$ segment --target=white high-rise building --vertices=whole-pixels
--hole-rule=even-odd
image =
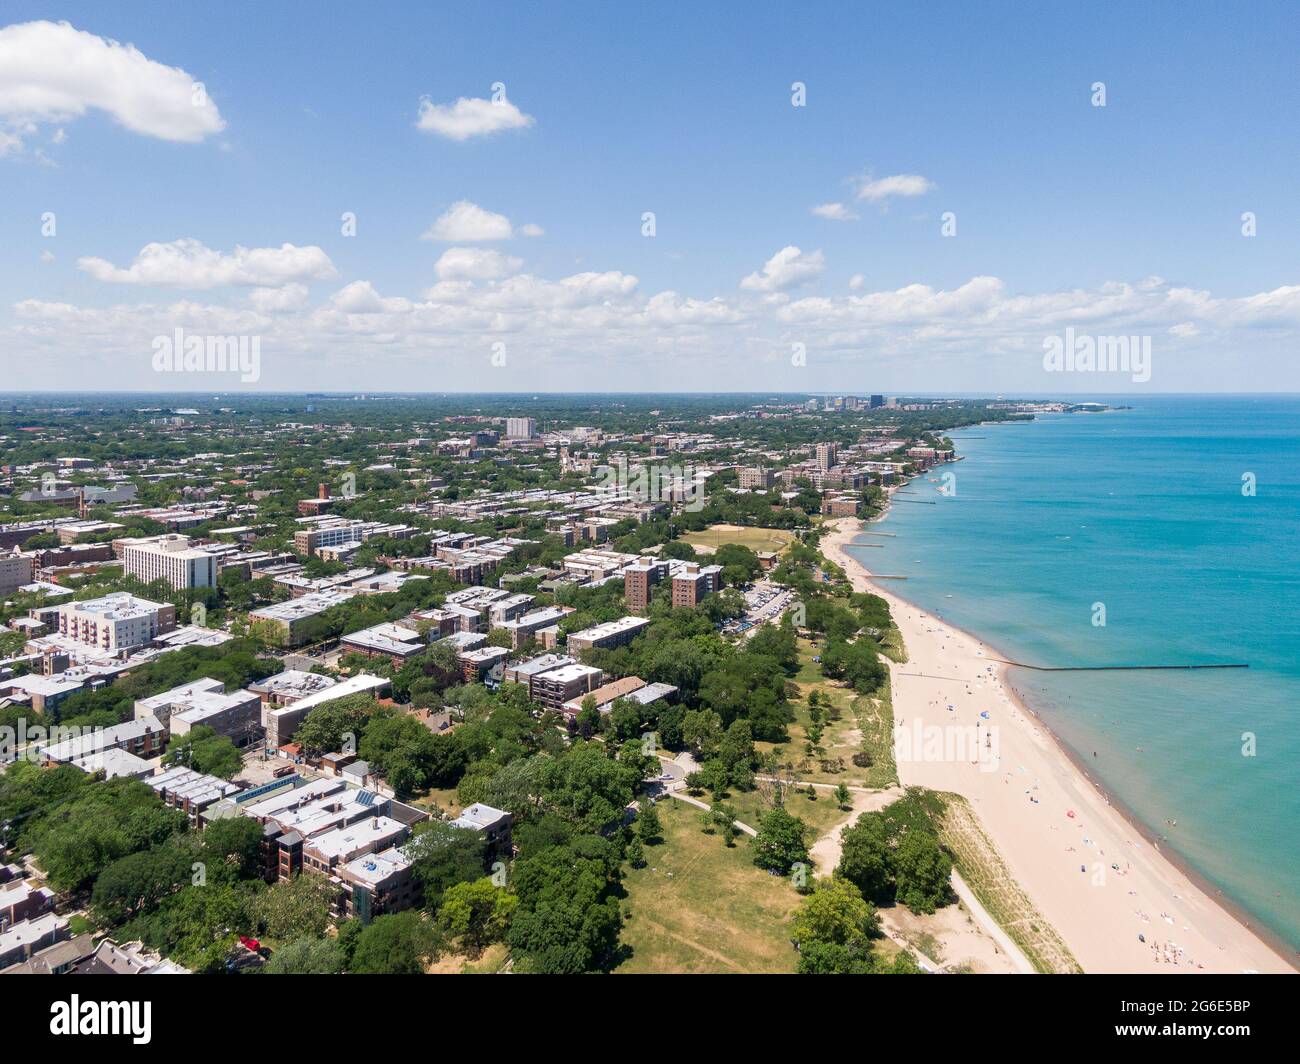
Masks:
[[[178,535],[168,535],[128,545],[123,550],[123,571],[147,583],[163,578],[176,590],[200,587],[215,587],[217,583],[218,559],[208,552],[191,547],[188,537]]]
[[[530,417],[513,417],[506,419],[506,438],[511,439],[531,439],[537,436],[535,419]]]

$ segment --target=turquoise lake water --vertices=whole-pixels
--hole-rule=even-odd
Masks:
[[[870,539],[883,547],[850,549],[873,572],[907,575],[889,589],[983,638],[1014,660],[1036,665],[1172,664],[1196,662],[1246,662],[1251,668],[1189,672],[1043,673],[1014,668],[1012,682],[1050,728],[1085,761],[1093,776],[1224,895],[1294,948],[1300,948],[1300,465],[1300,397],[1154,397],[1122,400],[1133,409],[1099,414],[1046,415],[1033,422],[973,427],[952,434],[964,459],[914,480],[874,529],[898,535]],[[938,492],[946,472],[956,476],[952,495]],[[1243,474],[1255,477],[1255,495],[1243,495]],[[1105,626],[1093,625],[1097,603],[1105,608]],[[1254,756],[1243,755],[1247,732],[1254,737]]]

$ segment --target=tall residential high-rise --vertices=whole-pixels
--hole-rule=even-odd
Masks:
[[[674,606],[696,607],[705,596],[721,590],[721,576],[722,568],[719,564],[701,566],[696,563],[689,563],[672,577],[672,602]]]
[[[506,439],[531,439],[537,436],[535,419],[530,417],[512,417],[506,419]]]
[[[819,468],[824,471],[834,467],[837,463],[837,446],[833,443],[818,443],[816,446],[816,460]]]
[[[123,568],[126,573],[137,577],[147,583],[159,579],[165,580],[177,590],[200,587],[215,587],[217,583],[218,559],[208,552],[191,547],[189,539],[182,535],[166,535],[126,545],[123,551]]]
[[[670,568],[669,562],[652,557],[641,557],[635,562],[624,568],[624,595],[629,608],[636,610],[644,609],[649,605],[652,587],[660,583]]]

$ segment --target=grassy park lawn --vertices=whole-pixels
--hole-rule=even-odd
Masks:
[[[463,803],[458,800],[456,788],[430,788],[407,800],[408,804],[430,812],[442,811],[453,816],[458,815]]]
[[[803,821],[808,828],[806,842],[810,848],[816,841],[850,816],[849,812],[840,808],[831,789],[816,788],[817,800],[809,799],[805,787],[786,794],[784,805],[785,811]],[[762,819],[772,808],[761,792],[757,790],[749,792],[734,792],[724,801],[737,809],[737,819],[757,829]],[[738,845],[748,845],[748,838],[738,840]],[[706,795],[701,799],[712,805],[711,797]]]
[[[826,679],[814,659],[819,652],[819,645],[809,640],[799,639],[800,668],[792,680],[799,693],[793,704],[796,720],[789,728],[790,741],[780,745],[783,761],[794,765],[794,777],[800,780],[883,789],[897,781],[892,739],[893,719],[890,689],[887,683],[871,696],[860,696],[843,682]],[[812,722],[807,701],[811,691],[817,691],[822,706],[823,724],[820,744],[821,752],[807,753],[806,746]],[[853,765],[852,754],[864,749],[872,755],[873,765],[866,768]],[[838,719],[828,721],[825,708],[828,702],[838,710]],[[778,744],[755,743],[761,754],[776,749]]]
[[[509,956],[508,949],[504,944],[497,943],[490,946],[476,957],[452,951],[443,954],[435,961],[426,967],[426,974],[496,974],[502,971]]]
[[[695,547],[716,548],[724,544],[733,543],[748,547],[756,552],[782,552],[795,538],[794,534],[785,530],[718,524],[701,531],[689,532],[679,538]]]
[[[772,876],[753,865],[746,837],[739,837],[734,848],[727,848],[719,834],[704,834],[699,823],[700,810],[679,801],[666,800],[656,804],[663,826],[664,842],[646,848],[646,867],[628,870],[624,883],[628,895],[623,902],[626,921],[620,940],[632,953],[616,970],[621,973],[723,973],[727,972],[792,973],[798,958],[788,939],[788,925],[801,900],[787,879]]]

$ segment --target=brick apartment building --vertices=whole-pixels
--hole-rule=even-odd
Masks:
[[[567,638],[567,648],[572,652],[595,648],[610,649],[627,644],[649,625],[650,621],[643,617],[627,616],[617,620],[596,625],[578,632],[570,633]]]
[[[597,668],[575,663],[543,672],[534,677],[531,687],[533,700],[550,709],[560,709],[565,702],[582,697],[600,687],[603,681],[603,672]]]
[[[316,497],[300,500],[297,505],[298,511],[301,515],[312,516],[326,513],[333,508],[337,500],[331,497],[328,484],[321,482],[318,486],[318,493]]]
[[[755,467],[743,467],[738,472],[738,486],[743,489],[756,490],[769,490],[776,484],[776,473],[770,469]]]
[[[670,570],[670,561],[649,557],[643,557],[623,569],[624,581],[624,598],[629,608],[635,610],[643,610],[649,605],[652,588],[664,580]]]
[[[672,605],[695,608],[703,598],[709,594],[718,592],[721,588],[722,567],[718,565],[701,566],[696,563],[688,563],[672,576]]]

